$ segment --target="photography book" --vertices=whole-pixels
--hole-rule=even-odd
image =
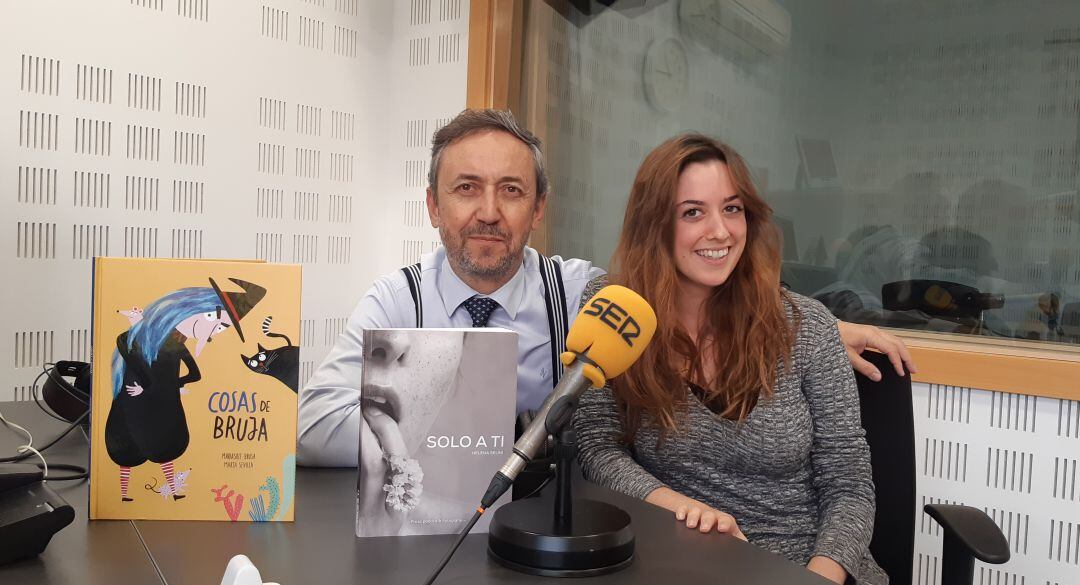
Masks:
[[[457,533],[473,514],[491,478],[511,452],[513,446],[517,376],[517,333],[497,328],[462,329],[373,329],[363,331],[364,355],[361,385],[361,413],[356,533],[358,537]],[[483,516],[473,531],[485,532],[493,509]]]
[[[93,270],[91,463],[90,519],[220,520],[225,521],[292,521],[294,506],[301,274],[300,266],[236,261],[133,258],[95,258]]]

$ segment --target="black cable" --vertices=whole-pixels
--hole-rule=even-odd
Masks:
[[[50,474],[44,475],[43,480],[50,481],[66,481],[87,479],[89,475],[88,471],[83,467],[77,465],[54,463],[48,465]],[[51,473],[53,469],[76,472],[72,475],[54,476]],[[38,468],[43,468],[42,464],[38,463]]]
[[[70,384],[65,381],[56,371],[56,363],[48,362],[43,364],[43,370],[54,383],[56,384],[70,396],[81,403],[85,404],[89,407],[90,403],[88,399],[74,392],[73,391]]]
[[[68,422],[66,419],[54,413],[51,409],[47,408],[42,404],[38,393],[39,387],[38,382],[44,374],[71,397],[87,406],[88,411],[91,407],[89,400],[73,392],[68,383],[56,372],[55,368],[56,364],[51,362],[47,362],[42,365],[42,373],[36,377],[31,387],[32,396],[39,409],[52,418],[62,422]]]
[[[73,430],[81,425],[83,420],[88,417],[89,413],[85,411],[82,415],[70,424],[68,428],[55,438],[38,450],[42,452],[55,444]]]
[[[484,508],[478,507],[470,520],[460,533],[456,541],[453,546],[425,582],[425,585],[431,585],[442,571],[461,544],[472,528],[484,512]]]
[[[73,430],[79,426],[89,413],[84,413],[81,417],[70,423],[69,427],[42,447],[36,449],[39,453],[43,453],[47,449],[54,445]],[[28,458],[34,456],[34,452],[28,451],[15,456],[0,458],[0,463],[5,462],[17,462]]]
[[[45,414],[58,421],[63,422],[68,422],[67,420],[55,414],[46,408],[40,401],[35,391],[33,394],[34,401],[37,405]]]
[[[31,394],[35,402],[41,411],[52,418],[62,422],[68,422],[67,420],[59,416],[43,405],[38,394],[38,382],[41,378],[43,376],[47,374],[47,370],[45,370],[43,365],[43,371],[35,379],[31,387]]]
[[[88,478],[89,474],[88,470],[84,467],[78,465],[61,463],[50,463],[48,466],[50,470],[55,469],[75,472],[75,475],[57,476],[47,475],[43,477],[44,480],[59,481],[79,480]],[[28,451],[15,456],[0,458],[0,463],[19,462],[35,455],[32,451]],[[80,424],[77,421],[61,434],[48,443],[48,444],[37,451],[39,453],[52,446]],[[37,467],[44,470],[44,463],[40,462],[35,462]],[[40,458],[44,459],[43,454]]]
[[[548,474],[540,485],[527,495],[521,498],[516,499],[526,499],[532,497],[538,493],[550,483],[554,476],[554,474]]]
[[[429,577],[424,585],[431,585],[449,561],[480,517],[488,509],[504,494],[508,491],[513,484],[513,480],[500,469],[493,477],[487,488],[475,513],[460,533],[456,542],[438,566]]]
[[[88,470],[81,466],[69,464],[53,463],[48,466],[55,469],[76,472],[72,475],[56,476],[47,475],[43,480],[62,481],[79,480],[88,478]],[[62,432],[43,446],[35,450],[40,454],[53,446],[81,424],[89,415],[88,409],[74,421]],[[35,378],[32,387],[32,395],[39,408],[46,414],[62,422],[68,423],[69,421],[56,415],[42,405],[37,394],[38,382],[43,375],[51,375],[47,367],[54,364],[44,364],[42,373]],[[33,451],[28,451],[9,457],[0,457],[0,463],[7,463],[23,461],[35,455]],[[37,463],[38,467],[44,469],[44,463]],[[45,456],[41,455],[42,460]]]
[[[60,440],[68,434],[73,430],[80,427],[82,422],[86,415],[84,415],[77,419],[71,424],[66,430],[44,446],[38,451],[43,451],[51,447]]]

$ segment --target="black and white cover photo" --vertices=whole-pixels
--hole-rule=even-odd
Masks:
[[[491,478],[505,460],[513,446],[517,374],[517,333],[503,329],[484,328],[480,329],[373,329],[364,331],[364,360],[361,387],[362,416],[359,451],[356,533],[358,537],[457,533],[472,515]],[[491,512],[483,516],[473,531],[486,531]]]

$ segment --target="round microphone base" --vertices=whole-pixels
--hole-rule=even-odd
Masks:
[[[573,499],[573,514],[566,526],[558,526],[554,517],[551,500],[546,498],[529,498],[506,504],[496,510],[489,528],[489,556],[503,566],[523,573],[552,577],[588,577],[615,572],[631,565],[634,552],[634,538],[628,514],[616,506],[590,499]]]

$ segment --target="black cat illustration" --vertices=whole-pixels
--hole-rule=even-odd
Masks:
[[[262,331],[268,337],[284,338],[286,345],[272,349],[266,349],[259,343],[257,353],[250,357],[241,355],[244,362],[251,371],[273,377],[280,381],[295,392],[297,392],[299,358],[300,348],[292,344],[290,339],[284,334],[272,332],[270,329],[273,317],[267,315],[262,324]]]

